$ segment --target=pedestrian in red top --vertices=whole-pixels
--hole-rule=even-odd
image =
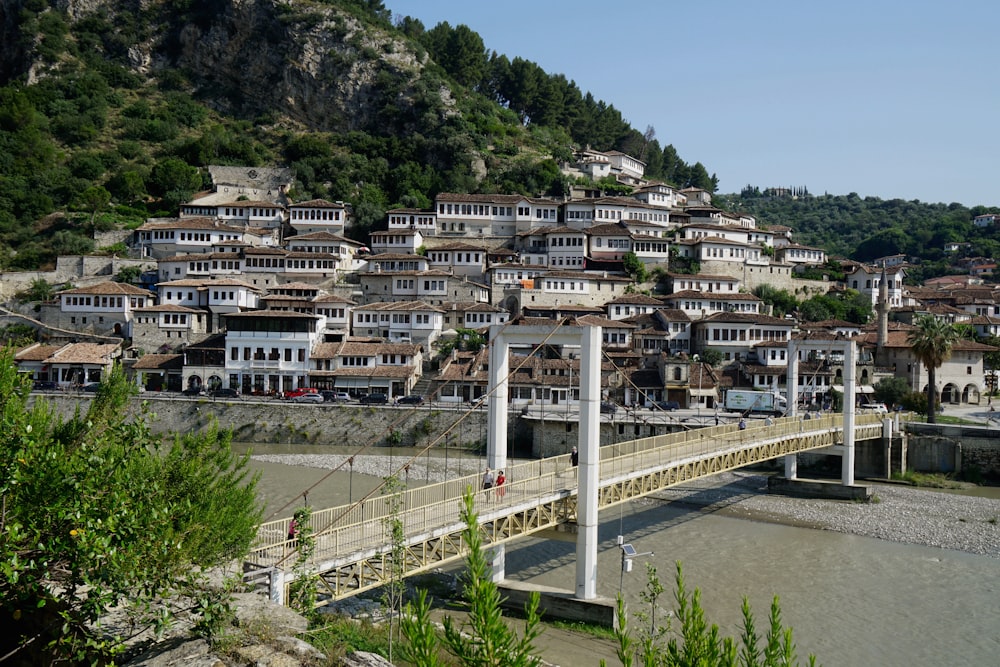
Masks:
[[[496,489],[496,493],[498,498],[503,498],[505,494],[504,484],[506,480],[504,473],[501,469],[497,474],[495,483]]]

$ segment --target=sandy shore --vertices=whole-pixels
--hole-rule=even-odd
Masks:
[[[767,476],[733,471],[658,492],[647,501],[680,503],[751,520],[773,522],[961,551],[1000,559],[1000,500],[890,484],[879,484],[875,490],[877,502],[864,503],[796,498],[767,494]],[[337,455],[257,455],[253,459],[265,462],[332,470],[347,458]],[[413,463],[410,473],[417,480],[433,482],[443,481],[448,475],[447,462],[440,458],[422,459]],[[387,456],[360,456],[355,459],[353,472],[378,477],[390,474],[392,463],[399,464],[399,456],[394,461]],[[454,461],[450,474],[454,475]]]

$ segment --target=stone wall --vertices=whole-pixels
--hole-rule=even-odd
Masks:
[[[959,425],[909,423],[905,426],[908,436],[904,455],[907,469],[922,472],[940,472],[967,475],[974,471],[988,478],[1000,478],[1000,430],[986,427]]]
[[[241,400],[185,399],[162,400],[153,395],[145,394],[131,401],[130,412],[135,416],[146,402],[150,413],[149,423],[154,432],[163,434],[205,430],[215,418],[222,427],[233,429],[235,441],[251,443],[361,446],[367,443],[387,445],[387,433],[398,432],[401,439],[397,444],[404,446],[424,446],[444,432],[463,412],[456,410],[421,407],[401,409],[339,404],[297,404],[275,399],[261,402]],[[446,438],[450,447],[475,448],[486,441],[488,414],[481,411],[468,415]],[[56,396],[46,395],[58,413],[66,418],[71,417],[78,405],[85,411],[89,405],[90,397],[86,395]]]

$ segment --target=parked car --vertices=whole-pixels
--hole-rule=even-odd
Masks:
[[[302,393],[295,396],[290,399],[291,401],[299,403],[324,403],[324,398],[319,392],[307,392],[306,393]]]
[[[666,400],[668,401],[658,401],[654,402],[652,407],[654,410],[675,411],[679,409],[680,405],[678,401]]]
[[[87,384],[82,387],[82,390],[86,392],[95,393],[99,391],[101,387],[101,382],[93,382]]]
[[[35,381],[33,384],[33,390],[40,391],[49,391],[58,389],[58,385],[56,382],[48,381]]]
[[[182,392],[183,395],[188,396],[200,396],[205,393],[204,388],[200,385],[186,387]]]
[[[238,398],[239,394],[236,389],[228,388],[223,388],[221,387],[210,391],[208,395],[214,398]]]
[[[608,402],[601,402],[600,407],[600,412],[604,414],[614,414],[618,409],[618,405],[614,403]]]
[[[300,387],[284,393],[283,397],[287,399],[294,399],[300,396],[307,394],[315,394],[319,395],[319,391],[315,388],[305,387]]]
[[[888,410],[887,406],[883,403],[870,403],[861,406],[861,410],[865,412],[869,412],[883,414],[887,414]]]
[[[396,399],[395,403],[399,405],[419,405],[423,403],[423,399],[421,395],[407,395]]]
[[[371,393],[360,398],[360,403],[369,405],[378,404],[388,404],[388,396],[383,393]]]
[[[329,390],[324,390],[320,392],[325,402],[349,402],[351,398],[348,392],[340,392]]]

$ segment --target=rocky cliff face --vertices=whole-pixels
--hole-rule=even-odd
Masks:
[[[195,95],[222,113],[248,118],[277,113],[309,129],[323,131],[345,131],[374,127],[387,108],[398,107],[392,117],[409,116],[424,70],[426,55],[417,55],[409,45],[385,31],[333,6],[311,2],[271,0],[201,0],[185,3],[158,0],[61,0],[53,11],[60,11],[71,28],[75,22],[99,19],[117,33],[104,41],[109,55],[136,73],[149,77],[171,70],[181,71],[194,87]],[[0,82],[23,76],[36,81],[53,64],[44,62],[33,49],[39,42],[32,11],[24,11],[25,0],[0,0]],[[450,102],[448,92],[428,86],[438,108],[445,114]]]

